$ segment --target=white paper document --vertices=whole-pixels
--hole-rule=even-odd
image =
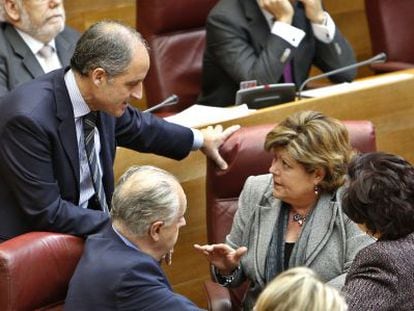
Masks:
[[[380,85],[399,81],[409,79],[414,77],[414,74],[406,73],[396,73],[398,74],[383,75],[362,80],[349,83],[345,83],[337,84],[330,86],[324,87],[303,91],[301,94],[302,98],[311,97],[319,97],[328,96],[351,91]]]
[[[247,105],[242,105],[230,107],[213,107],[196,104],[176,114],[165,118],[167,121],[189,127],[195,128],[204,126],[210,124],[218,123],[230,120],[249,115],[251,113],[256,110],[248,109]]]

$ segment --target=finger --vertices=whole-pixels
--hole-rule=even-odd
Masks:
[[[245,255],[248,249],[247,248],[247,247],[242,246],[244,247],[239,247],[235,252],[234,258],[238,261],[240,261],[240,258],[244,255]]]
[[[216,125],[214,129],[216,133],[220,133],[223,132],[223,126],[221,124],[217,124],[219,125]]]
[[[215,155],[214,160],[217,166],[222,170],[226,170],[228,168],[228,164],[226,162],[219,153],[218,150],[215,150]]]
[[[194,248],[203,252],[212,252],[214,250],[214,246],[212,245],[204,245],[202,246],[198,244],[193,244]]]
[[[242,127],[239,125],[233,125],[229,127],[223,131],[223,135],[224,139],[225,140],[234,133]]]

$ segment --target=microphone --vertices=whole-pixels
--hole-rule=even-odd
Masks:
[[[330,76],[339,73],[356,68],[363,66],[368,65],[375,63],[378,63],[385,62],[387,57],[385,53],[380,53],[375,56],[367,60],[357,63],[352,64],[341,68],[324,73],[319,75],[313,76],[307,79],[301,84],[297,94],[298,99],[300,100],[301,98],[301,93],[306,85],[311,81]]]
[[[168,97],[160,103],[143,111],[144,112],[151,112],[158,109],[169,106],[177,104],[179,101],[179,97],[176,95],[174,94]]]

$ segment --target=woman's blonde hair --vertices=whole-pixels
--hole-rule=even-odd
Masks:
[[[270,282],[259,297],[253,311],[344,311],[348,310],[344,299],[337,290],[322,282],[315,273],[311,269],[304,267],[297,267],[288,270],[282,273]]]
[[[316,169],[321,168],[325,170],[325,178],[319,185],[320,188],[329,192],[335,190],[344,183],[347,166],[353,154],[352,148],[350,144],[348,132],[343,123],[336,119],[328,117],[319,112],[309,111],[301,111],[292,115],[277,125],[267,134],[265,142],[265,149],[269,151],[274,148],[280,147],[284,148],[291,157],[304,166],[305,170],[309,173],[313,173]]]

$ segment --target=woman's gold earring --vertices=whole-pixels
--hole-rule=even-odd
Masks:
[[[319,193],[319,189],[318,185],[315,185],[314,188],[314,192],[317,197]]]

